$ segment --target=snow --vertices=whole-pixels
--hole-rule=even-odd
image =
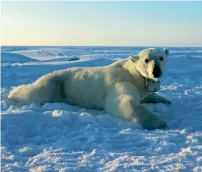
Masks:
[[[10,53],[1,53],[1,62],[4,63],[19,63],[30,62],[34,62],[38,60],[34,59],[33,59],[26,56],[20,54]]]
[[[144,105],[155,112],[167,121],[168,125],[168,129],[151,131],[145,130],[136,125],[126,121],[122,121],[102,111],[81,108],[67,104],[59,103],[48,103],[42,106],[36,104],[24,105],[12,102],[7,99],[7,95],[12,87],[18,85],[31,83],[40,76],[55,70],[78,66],[103,66],[111,63],[120,58],[124,58],[136,54],[146,47],[2,47],[1,75],[2,79],[1,96],[1,165],[2,171],[58,171],[62,172],[69,171],[146,171],[191,171],[198,172],[202,171],[202,79],[202,48],[170,48],[171,52],[169,59],[168,69],[168,73],[162,82],[160,93],[170,98],[173,105],[155,104]],[[75,61],[63,60],[68,57],[79,57],[80,60]]]

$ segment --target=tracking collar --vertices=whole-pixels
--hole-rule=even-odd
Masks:
[[[151,79],[145,78],[145,84],[148,91],[149,92],[158,92],[160,89],[160,80],[156,81],[155,81]]]

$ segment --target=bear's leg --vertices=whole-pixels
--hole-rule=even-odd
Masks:
[[[167,128],[167,126],[166,122],[162,119],[160,119],[157,115],[146,108],[143,105],[139,104],[133,103],[135,113],[134,111],[134,117],[132,121],[133,121],[141,126],[145,129],[152,130],[160,128],[160,129]]]
[[[43,76],[34,82],[34,83],[26,85],[22,85],[15,88],[9,93],[8,98],[11,100],[21,103],[26,104],[37,103],[42,105],[49,102],[58,102],[62,101],[63,92],[63,88],[62,81],[61,81],[56,77],[50,74]]]
[[[105,105],[105,111],[108,113],[113,114],[113,115],[122,119],[134,122],[138,124],[144,128],[144,129],[148,129],[150,130],[160,128],[166,128],[167,126],[166,122],[160,118],[152,112],[147,109],[138,102],[139,100],[139,93],[138,91],[132,84],[128,83],[117,83],[112,87],[108,89]]]
[[[152,94],[144,98],[141,102],[142,103],[160,103],[167,104],[171,104],[171,101],[164,97],[155,93]]]

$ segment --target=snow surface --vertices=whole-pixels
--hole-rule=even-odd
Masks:
[[[57,103],[48,103],[42,106],[36,104],[24,105],[12,102],[7,99],[8,94],[12,87],[18,85],[31,83],[40,76],[56,70],[78,66],[101,66],[109,64],[120,58],[124,58],[136,54],[146,47],[2,47],[2,53],[1,74],[2,79],[1,96],[1,164],[2,171],[17,171],[21,172],[26,171],[36,172],[43,171],[58,171],[62,172],[69,171],[146,171],[187,171],[202,172],[202,48],[171,48],[168,67],[168,74],[162,82],[160,93],[170,98],[173,105],[153,104],[145,104],[148,108],[157,113],[167,121],[169,128],[165,130],[156,130],[152,131],[144,130],[135,124],[117,119],[112,116],[101,111],[81,108],[67,104]],[[79,61],[72,61],[64,60],[65,57],[80,57]]]

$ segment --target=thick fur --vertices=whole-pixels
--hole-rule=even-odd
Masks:
[[[118,61],[110,65],[103,67],[72,68],[58,71],[45,75],[41,77],[33,83],[28,85],[22,85],[13,89],[9,94],[8,98],[14,101],[26,104],[35,103],[43,104],[49,102],[64,102],[83,107],[89,108],[102,109],[111,114],[119,118],[137,123],[146,129],[164,128],[167,126],[164,120],[161,119],[140,104],[142,103],[157,102],[166,103],[170,103],[170,101],[154,93],[149,93],[145,85],[145,78],[156,80],[160,78],[155,78],[152,73],[155,65],[159,67],[161,71],[161,76],[165,75],[167,63],[168,49],[153,49],[146,49],[142,51],[136,56],[132,56],[127,59]],[[150,61],[148,63],[144,62],[146,58]],[[163,56],[163,61],[158,60]]]

